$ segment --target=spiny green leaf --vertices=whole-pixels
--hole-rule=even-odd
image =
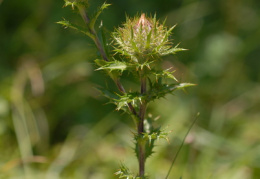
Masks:
[[[155,75],[156,79],[157,82],[158,80],[159,77],[168,78],[172,79],[178,82],[178,81],[173,74],[175,71],[171,72],[169,71],[171,68],[168,69],[160,71],[157,71],[153,73]]]
[[[89,33],[89,32],[82,29],[82,27],[76,25],[71,23],[68,21],[64,19],[63,21],[58,21],[57,23],[62,25],[66,28],[68,28],[68,27],[72,29],[76,30],[88,36],[93,39],[94,38],[93,34]]]
[[[178,48],[179,44],[177,44],[174,48],[170,48],[170,49],[162,53],[163,56],[171,54],[176,54],[178,52],[187,50],[188,49]]]
[[[155,62],[153,61],[146,61],[142,63],[138,63],[132,64],[136,67],[135,68],[137,72],[140,68],[141,70],[145,67],[147,67],[150,71],[151,69],[150,65]]]
[[[55,23],[63,25],[65,28],[71,27],[70,28],[78,30],[78,28],[77,27],[72,25],[69,21],[64,19],[63,21],[59,21]]]
[[[95,63],[99,66],[101,67],[95,70],[102,70],[104,71],[114,80],[122,75],[122,72],[126,70],[126,69],[131,67],[131,64],[129,64],[125,62],[118,61],[112,58],[113,61],[106,61],[98,59],[95,60]]]
[[[89,24],[90,29],[94,29],[95,24],[97,19],[103,10],[107,8],[107,7],[111,5],[111,4],[104,3],[100,8],[99,7],[96,13],[95,13],[91,19],[90,23]]]
[[[100,91],[101,91],[102,94],[106,97],[113,101],[120,99],[119,98],[119,96],[113,92],[109,90],[102,88],[96,88]]]
[[[123,163],[122,165],[121,163],[120,168],[115,174],[115,175],[119,175],[117,176],[121,179],[137,179],[130,171]]]
[[[107,64],[106,61],[99,59],[94,60],[94,62],[99,66],[103,66]]]
[[[120,168],[115,174],[116,175],[118,175],[119,179],[148,179],[148,177],[146,176],[141,177],[137,176],[136,176],[131,172],[130,171],[125,165],[121,163]]]
[[[168,94],[172,94],[175,90],[184,89],[187,87],[195,86],[195,84],[189,83],[170,84],[166,84],[162,83],[161,78],[159,78],[158,82],[157,82],[150,84],[150,89],[147,93],[146,95],[147,95],[146,99],[150,100],[150,101],[164,97]]]
[[[173,90],[171,91],[182,89],[193,86],[196,86],[196,84],[188,83],[182,83],[175,85],[171,87],[170,86],[170,90]]]
[[[158,129],[155,129],[151,132],[150,133],[146,133],[146,132],[142,134],[135,134],[135,138],[136,144],[135,150],[137,157],[139,156],[138,145],[139,147],[140,143],[145,143],[145,159],[146,159],[151,156],[154,152],[153,153],[153,149],[155,146],[155,140],[164,139],[168,142],[169,142],[168,137],[167,137],[170,132],[165,132],[165,130],[160,130],[160,128],[156,128]]]
[[[119,99],[114,100],[114,102],[117,106],[117,108],[115,109],[120,110],[122,107],[127,106],[128,106],[128,103],[130,103],[134,106],[136,106],[139,102],[143,101],[144,96],[137,92],[131,92],[133,93],[128,93],[121,96],[122,95],[118,95]]]
[[[102,88],[98,88],[99,92],[100,90],[104,96],[110,99],[112,103],[113,103],[117,106],[116,109],[116,110],[120,110],[124,108],[125,107],[127,107],[130,102],[133,106],[135,106],[142,101],[145,96],[144,96],[137,92],[127,93],[123,95],[120,95],[118,94]]]
[[[114,51],[117,53],[119,53],[126,56],[132,56],[130,54],[125,51],[124,51],[120,49],[116,48]]]
[[[176,54],[178,52],[182,51],[186,51],[188,49],[178,48],[174,48],[171,52],[172,54]]]
[[[149,157],[154,153],[153,150],[155,146],[154,144],[155,140],[151,140],[151,142],[149,145],[147,141],[145,144],[145,160]],[[140,153],[139,152],[139,145],[140,145],[137,141],[135,144],[135,153],[137,158],[139,158]]]
[[[167,136],[169,136],[167,135],[171,132],[165,132],[165,130],[160,130],[158,127],[158,129],[150,133],[144,133],[140,136],[136,136],[136,139],[139,140],[147,141],[150,146],[153,139],[154,140],[164,139],[168,141],[169,141]]]
[[[110,70],[108,71],[118,70],[122,72],[126,70],[127,69],[129,64],[125,63],[127,62],[123,62],[115,60],[113,61],[105,62],[107,61],[102,62],[103,64],[104,65],[100,65],[98,66],[102,66],[96,70]],[[97,65],[98,64],[101,64],[99,60],[96,60]]]

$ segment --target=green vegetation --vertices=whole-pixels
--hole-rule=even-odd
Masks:
[[[118,178],[113,174],[119,169],[121,160],[132,171],[138,171],[137,161],[134,155],[134,141],[132,141],[134,125],[130,117],[126,114],[114,111],[114,106],[96,89],[105,86],[114,91],[118,90],[113,81],[107,78],[102,70],[95,70],[95,60],[100,56],[91,40],[83,34],[62,28],[56,22],[66,17],[76,24],[81,24],[77,13],[72,14],[70,8],[62,8],[64,1],[13,1],[1,0],[0,5],[0,151],[0,178],[80,178],[97,179]],[[157,19],[163,20],[167,17],[165,25],[169,27],[177,23],[173,36],[175,43],[181,42],[180,46],[190,50],[175,56],[167,56],[162,59],[163,70],[173,66],[174,76],[181,82],[189,81],[198,85],[185,93],[178,91],[175,96],[169,95],[149,105],[148,111],[153,111],[147,117],[159,119],[155,122],[167,131],[173,131],[168,135],[169,145],[164,140],[156,142],[155,153],[147,161],[147,171],[151,178],[165,178],[184,137],[196,114],[200,111],[200,116],[188,135],[171,171],[169,178],[198,179],[258,179],[260,175],[260,137],[258,133],[260,126],[259,66],[260,48],[260,13],[258,0],[246,1],[159,1],[151,0],[141,1],[115,0],[106,2],[112,4],[96,21],[97,29],[102,22],[103,33],[98,33],[99,37],[107,36],[125,21],[125,13],[131,18],[138,12],[157,15]],[[134,79],[125,73],[121,79],[127,89],[139,89]],[[93,15],[97,7],[103,4],[102,0],[90,1],[90,10]]]

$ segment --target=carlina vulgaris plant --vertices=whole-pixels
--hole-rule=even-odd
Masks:
[[[78,10],[85,23],[85,28],[75,25],[66,20],[60,21],[58,23],[77,30],[89,36],[94,42],[100,53],[101,59],[96,59],[95,62],[98,67],[97,70],[103,70],[110,76],[115,83],[119,91],[117,92],[102,88],[99,90],[115,104],[117,110],[123,110],[129,114],[133,119],[136,126],[136,132],[134,133],[135,151],[138,160],[139,168],[139,173],[136,175],[127,168],[125,164],[121,165],[119,170],[115,174],[120,178],[132,179],[137,178],[149,178],[145,172],[145,165],[146,159],[152,155],[155,141],[161,138],[168,140],[168,132],[153,125],[153,120],[150,115],[146,115],[147,105],[152,101],[164,97],[168,94],[172,94],[176,90],[185,88],[195,85],[190,83],[179,83],[170,69],[163,70],[158,68],[161,57],[166,55],[175,54],[180,51],[184,51],[186,49],[179,48],[177,44],[174,47],[170,37],[175,26],[168,29],[165,25],[165,22],[161,24],[155,17],[148,17],[143,13],[133,18],[127,17],[126,22],[112,33],[113,42],[111,46],[115,49],[111,53],[104,42],[101,42],[95,29],[96,20],[102,11],[107,8],[110,4],[104,3],[90,19],[87,10],[89,5],[88,0],[65,0],[65,6],[72,6],[72,8]],[[127,73],[136,77],[140,84],[140,89],[134,92],[125,90],[121,82],[121,77],[123,73]],[[168,83],[166,79],[172,79],[173,83]]]

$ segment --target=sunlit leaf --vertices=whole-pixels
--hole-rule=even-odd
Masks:
[[[102,65],[100,65],[101,63],[101,61],[99,60],[94,61],[100,66],[97,70],[110,70],[108,71],[118,70],[122,72],[126,70],[128,68],[128,64],[125,62],[118,61],[116,60],[108,62],[104,61],[103,60]]]

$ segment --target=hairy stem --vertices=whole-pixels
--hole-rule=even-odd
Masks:
[[[140,177],[144,177],[145,171],[145,142],[141,141],[138,141],[138,148],[139,156],[138,154],[139,168],[139,175]],[[145,100],[143,100],[140,105],[139,117],[138,126],[138,135],[141,136],[143,135],[144,131],[144,119],[146,111],[147,104]],[[142,73],[141,76],[141,94],[145,94],[146,92],[146,77],[142,76]]]

